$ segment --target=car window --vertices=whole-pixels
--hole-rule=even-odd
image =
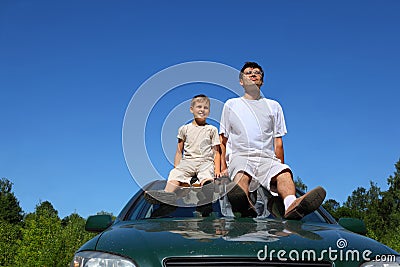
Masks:
[[[210,217],[215,218],[228,217],[232,217],[236,215],[232,213],[224,213],[220,203],[224,204],[226,202],[219,200],[211,204],[197,207],[179,207],[163,204],[151,204],[146,201],[143,196],[136,203],[129,216],[126,220],[142,220],[146,219],[167,218],[187,218]],[[325,218],[317,211],[306,216],[301,220],[304,222],[327,222]],[[267,216],[259,216],[259,218],[275,218],[282,219],[282,215],[272,213],[268,211],[266,212]],[[229,210],[229,208],[225,207],[225,209]],[[270,207],[267,204],[266,207]]]
[[[218,201],[209,204],[196,207],[197,206],[185,207],[180,207],[164,204],[150,204],[142,197],[135,207],[133,208],[131,213],[128,218],[128,220],[137,220],[159,218],[180,218],[187,217],[185,218],[202,217],[223,217]]]
[[[130,202],[131,207],[127,208],[128,212],[123,217],[127,220],[137,220],[157,218],[209,217],[221,218],[222,217],[232,217],[237,215],[232,212],[229,201],[228,201],[225,193],[220,198],[209,204],[196,207],[197,206],[178,207],[165,204],[152,204],[147,202],[143,196],[143,191],[140,191],[136,197],[135,201]],[[272,196],[266,189],[259,189],[256,195],[252,197],[257,201],[256,206],[259,213],[258,218],[275,218],[282,219],[284,214],[284,206],[281,198]],[[301,220],[304,222],[314,222],[335,223],[331,215],[321,208],[321,209],[314,212],[306,216]],[[152,186],[151,190],[163,188],[165,185],[165,181],[161,181]],[[298,197],[302,194],[299,190]]]

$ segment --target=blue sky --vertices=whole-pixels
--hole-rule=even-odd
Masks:
[[[299,177],[311,188],[319,184],[327,188],[328,196],[342,203],[359,185],[368,188],[370,179],[383,189],[387,189],[386,180],[394,171],[394,165],[400,158],[399,90],[400,56],[400,1],[322,1],[318,0],[290,1],[113,1],[42,1],[2,0],[0,7],[0,174],[14,183],[13,190],[25,212],[32,212],[40,201],[50,201],[63,217],[75,212],[85,217],[103,210],[116,214],[138,189],[137,177],[133,177],[126,161],[122,139],[125,114],[137,91],[166,69],[188,62],[213,62],[239,70],[245,61],[256,61],[264,67],[266,74],[263,94],[280,102],[284,109],[288,131],[284,139],[286,162],[292,167],[295,177]],[[139,169],[143,160],[150,159],[160,176],[166,176],[172,166],[170,162],[175,151],[177,127],[190,119],[187,100],[195,93],[206,93],[212,97],[211,118],[213,123],[219,120],[221,103],[235,94],[223,87],[205,82],[195,82],[171,88],[148,88],[134,106],[135,114],[146,114],[147,123],[137,123],[132,129],[145,134],[145,155],[138,153],[132,161]],[[156,102],[147,102],[146,97],[164,91]],[[180,78],[178,73],[171,81]]]

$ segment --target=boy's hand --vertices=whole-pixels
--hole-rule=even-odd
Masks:
[[[224,169],[222,169],[220,173],[220,176],[219,177],[229,176],[228,169],[226,168]]]

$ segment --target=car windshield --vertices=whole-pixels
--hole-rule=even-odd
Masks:
[[[120,215],[125,220],[143,220],[161,218],[186,218],[190,217],[194,218],[205,217],[217,218],[228,217],[238,217],[240,214],[233,213],[229,202],[226,196],[226,192],[219,191],[214,197],[212,202],[200,205],[196,205],[194,200],[202,188],[185,188],[185,194],[178,200],[176,205],[160,204],[151,203],[145,199],[143,190],[139,191],[131,200]],[[284,212],[284,206],[281,198],[272,196],[269,192],[261,187],[253,193],[253,197],[258,214],[258,218],[275,218],[282,219]],[[332,216],[322,208],[306,216],[301,220],[304,222],[313,222],[336,223]],[[147,186],[144,190],[162,190],[165,186],[165,181],[156,181]],[[219,179],[216,185],[219,188],[226,188],[225,184],[230,181]],[[297,194],[300,196],[303,192],[298,191]]]

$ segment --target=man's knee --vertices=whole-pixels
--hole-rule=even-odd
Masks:
[[[252,179],[251,176],[247,173],[243,171],[240,171],[235,175],[234,180],[236,183],[246,183],[246,184],[250,183],[251,179]]]
[[[271,182],[274,181],[274,178],[275,178],[275,183],[279,181],[283,181],[291,183],[294,183],[293,179],[292,174],[290,171],[286,170],[280,173],[279,174],[271,180]]]
[[[283,198],[284,198],[289,195],[295,195],[295,191],[296,191],[294,182],[292,176],[291,172],[287,171],[280,173],[276,178],[277,183],[276,184],[276,192]]]

